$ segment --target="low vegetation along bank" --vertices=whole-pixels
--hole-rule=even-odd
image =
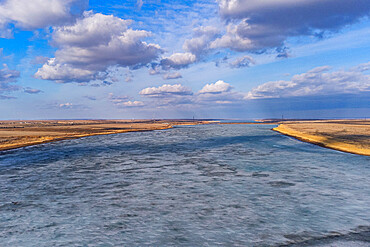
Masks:
[[[44,120],[40,121],[0,121],[0,151],[12,149],[39,144],[62,140],[79,138],[88,136],[112,134],[129,132],[159,130],[168,129],[175,125],[188,125],[205,124],[212,123],[209,121],[185,120]]]
[[[274,130],[288,136],[290,136],[300,140],[322,146],[328,148],[350,153],[370,156],[370,120],[332,120],[330,121],[301,121],[285,122],[272,130]]]

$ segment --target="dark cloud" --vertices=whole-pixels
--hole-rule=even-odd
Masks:
[[[92,96],[84,96],[85,98],[91,100],[91,101],[95,101],[98,99],[96,97]]]
[[[291,56],[289,53],[289,51],[288,47],[281,46],[283,47],[278,47],[276,48],[276,52],[278,53],[276,57],[279,58],[287,58]]]
[[[34,30],[40,28],[44,28],[49,26],[65,24],[67,22],[71,22],[82,10],[86,8],[88,4],[88,0],[55,0],[51,1],[39,0],[6,0],[1,2],[0,3],[0,37],[7,38],[12,37],[12,25],[23,30]]]
[[[3,69],[0,70],[0,83],[4,83],[2,84],[14,82],[19,78],[20,74],[20,72],[16,70],[10,70],[6,64],[3,64]]]
[[[166,80],[177,79],[182,78],[182,75],[180,73],[176,72],[172,73],[167,73],[162,76],[163,79]]]
[[[168,57],[161,58],[160,64],[152,64],[152,69],[150,70],[150,74],[153,75],[161,72],[159,70],[159,65],[160,65],[163,70],[178,69],[186,68],[190,65],[198,61],[202,55],[209,51],[210,47],[210,42],[216,38],[220,31],[216,27],[210,26],[200,26],[200,27],[193,29],[193,37],[184,41],[183,48],[185,52],[181,53],[175,53]],[[173,78],[165,78],[166,76],[165,74],[164,79],[175,79]]]
[[[230,67],[235,68],[249,67],[250,65],[255,63],[254,59],[250,56],[246,55],[241,57],[235,59],[235,60],[229,63]]]
[[[3,95],[0,95],[0,100],[14,99],[16,99],[16,97]]]
[[[121,103],[129,100],[129,97],[125,95],[123,96],[119,96],[112,94],[114,93],[109,93],[108,98],[111,102],[115,104],[119,104]]]
[[[192,31],[194,32],[193,37],[193,38],[185,40],[183,47],[184,50],[191,53],[196,55],[197,58],[204,53],[209,49],[210,42],[215,39],[220,32],[216,27],[208,26],[200,27],[196,28]]]
[[[20,76],[20,72],[16,70],[10,70],[6,64],[3,64],[3,69],[0,69],[0,93],[1,99],[10,99],[14,98],[14,97],[3,95],[1,94],[13,91],[16,91],[22,88],[18,86],[13,84],[13,83],[17,81],[17,80]]]
[[[350,94],[322,95],[298,96],[297,97],[281,98],[259,99],[248,102],[248,106],[254,107],[259,111],[263,113],[267,116],[274,116],[281,117],[282,114],[288,118],[293,116],[303,118],[307,118],[307,116],[312,116],[308,111],[316,111],[313,116],[319,116],[319,114],[324,118],[328,118],[333,117],[337,118],[356,115],[357,109],[362,109],[365,114],[355,117],[365,117],[368,115],[370,102],[370,92],[360,92],[362,93]],[[335,109],[344,109],[339,112],[347,112],[343,115],[339,115]],[[325,112],[324,110],[328,110],[326,113],[321,115],[319,112]],[[295,111],[292,115],[288,113]]]
[[[25,93],[32,94],[37,94],[42,92],[42,90],[29,88],[25,88],[24,91]]]
[[[235,21],[240,21],[238,25],[230,24],[227,33],[213,43],[212,47],[219,47],[228,48],[239,51],[253,51],[282,46],[287,37],[305,35],[318,35],[322,37],[325,31],[334,31],[338,30],[346,25],[354,23],[362,17],[370,15],[370,4],[368,0],[310,0],[305,1],[301,0],[297,1],[286,0],[272,1],[248,0],[219,0],[219,10],[222,17],[228,20]]]

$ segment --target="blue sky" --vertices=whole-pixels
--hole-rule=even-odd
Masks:
[[[265,118],[321,118],[361,118],[370,116],[370,3],[366,0],[256,0],[171,1],[151,0],[118,1],[52,0],[0,0],[0,119],[133,118],[233,118],[242,119]]]

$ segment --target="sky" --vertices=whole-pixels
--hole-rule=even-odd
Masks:
[[[101,1],[95,0],[0,0],[0,119],[115,119],[168,118],[249,119],[274,118],[370,118],[370,2],[366,0],[209,0],[190,1],[174,0],[134,0],[130,1],[114,0]]]

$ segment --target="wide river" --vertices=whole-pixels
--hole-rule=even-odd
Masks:
[[[168,130],[96,136],[58,142],[0,152],[0,246],[205,246],[276,246],[293,243],[293,246],[370,246],[370,157],[344,153],[301,142],[272,131],[272,125],[201,125],[176,127]]]

